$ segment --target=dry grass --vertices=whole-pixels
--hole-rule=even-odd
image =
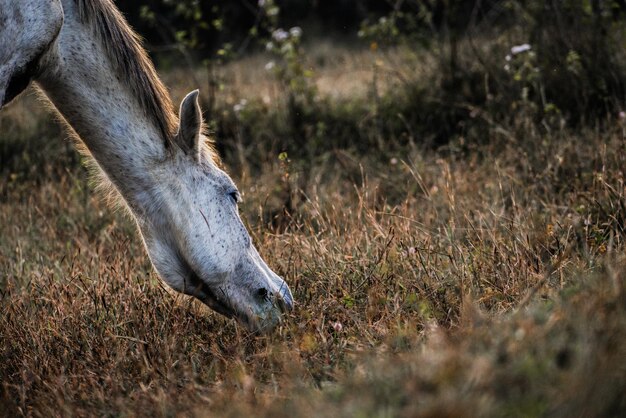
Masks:
[[[313,162],[283,162],[265,155],[261,163],[244,150],[226,162],[241,169],[234,174],[245,199],[241,209],[262,255],[290,284],[298,305],[291,318],[271,337],[256,337],[193,301],[166,290],[152,271],[131,222],[121,213],[111,213],[88,189],[84,170],[76,165],[63,166],[74,154],[59,145],[43,177],[29,169],[16,174],[4,169],[0,192],[0,375],[2,383],[0,409],[5,415],[60,416],[93,415],[438,416],[618,415],[624,412],[626,310],[624,244],[626,213],[623,172],[625,143],[620,128],[607,132],[555,133],[547,137],[531,131],[517,141],[494,136],[487,145],[460,154],[454,145],[438,151],[407,147],[385,157],[337,151],[321,155]],[[0,133],[16,125],[15,137],[39,134],[45,130],[21,121],[25,104],[18,104],[0,119]]]

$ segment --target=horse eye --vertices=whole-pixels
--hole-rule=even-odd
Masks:
[[[235,202],[233,203],[238,203],[240,199],[238,191],[232,191],[234,192],[230,192],[229,195],[232,199]]]

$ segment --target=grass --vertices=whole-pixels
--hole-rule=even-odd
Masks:
[[[298,308],[273,336],[254,336],[196,302],[168,290],[153,273],[131,221],[121,212],[113,212],[90,191],[85,170],[63,134],[48,121],[49,117],[26,96],[0,115],[2,174],[0,186],[0,409],[5,415],[60,416],[92,415],[169,416],[177,415],[216,416],[619,416],[625,412],[626,305],[624,243],[626,216],[624,179],[625,139],[619,123],[602,131],[584,128],[576,130],[511,129],[506,136],[495,131],[479,145],[468,145],[461,136],[436,149],[409,141],[364,153],[348,147],[323,149],[307,160],[297,156],[280,160],[276,150],[248,147],[239,139],[225,148],[225,161],[243,194],[242,214],[264,259],[291,284]],[[236,97],[253,97],[243,77],[226,83]],[[329,51],[327,62],[339,63],[318,75],[322,80],[342,65],[341,51]],[[247,62],[231,64],[232,74],[245,74],[252,65]],[[255,80],[253,91],[271,90],[270,81]],[[165,75],[169,85],[175,85],[179,73]],[[173,95],[179,99],[189,88],[183,84]],[[373,74],[361,72],[364,86]]]

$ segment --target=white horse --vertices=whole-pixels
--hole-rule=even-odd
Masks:
[[[118,191],[137,224],[152,264],[163,280],[174,289],[197,298],[220,314],[236,318],[253,331],[268,331],[277,325],[286,311],[292,309],[293,299],[287,284],[267,266],[256,250],[237,210],[238,192],[231,178],[214,163],[215,156],[202,133],[202,115],[197,101],[198,91],[190,92],[180,104],[179,120],[174,113],[170,98],[139,41],[111,0],[0,0],[0,109],[24,90],[31,80],[36,82],[63,118],[84,144],[107,180]]]

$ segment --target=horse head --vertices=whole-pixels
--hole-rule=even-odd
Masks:
[[[210,150],[205,146],[202,132],[202,117],[197,100],[198,92],[194,91],[186,96],[180,107],[180,125],[174,140],[175,145],[164,161],[157,163],[151,173],[157,187],[157,197],[153,197],[156,207],[144,216],[138,217],[142,235],[153,265],[165,281],[176,290],[194,296],[213,309],[229,317],[235,317],[253,331],[262,331],[274,328],[284,313],[292,308],[293,299],[286,282],[271,270],[257,252],[247,231],[240,218],[237,207],[239,192],[230,177],[215,164]]]

